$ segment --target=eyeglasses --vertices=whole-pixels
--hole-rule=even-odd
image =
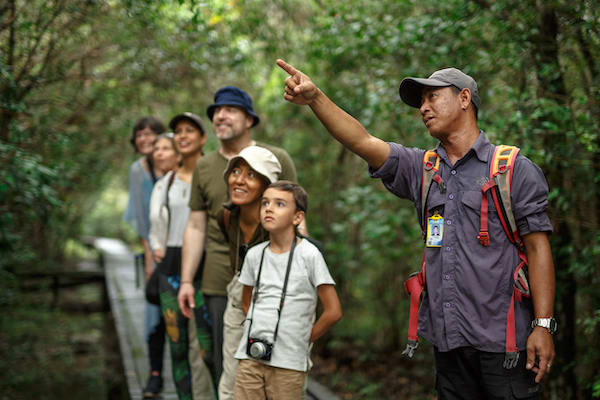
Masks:
[[[144,138],[157,136],[156,135],[156,133],[152,132],[143,131],[139,131],[135,133],[135,139],[144,137]]]

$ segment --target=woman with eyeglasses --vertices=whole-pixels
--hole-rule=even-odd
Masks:
[[[129,171],[129,199],[123,218],[135,231],[140,237],[144,251],[141,256],[143,262],[146,280],[148,280],[154,269],[154,264],[150,245],[148,239],[150,226],[149,215],[150,198],[155,183],[164,173],[156,166],[153,160],[153,144],[157,136],[165,131],[164,125],[157,119],[149,115],[138,120],[132,130],[130,142],[136,152],[142,156],[131,164]],[[145,312],[145,333],[148,349],[150,368],[150,374],[144,392],[146,397],[156,397],[162,389],[162,374],[165,337],[165,325],[158,307],[147,302]]]
[[[203,154],[202,149],[207,139],[200,117],[194,114],[188,112],[175,116],[168,125],[173,131],[174,150],[180,154],[181,166],[167,173],[157,184],[152,194],[150,217],[152,224],[150,237],[154,259],[158,264],[160,301],[171,351],[173,377],[177,393],[179,399],[215,399],[215,372],[212,354],[212,344],[210,324],[204,303],[199,280],[193,283],[196,288],[196,307],[194,311],[194,320],[199,348],[194,349],[190,344],[195,344],[195,338],[187,325],[191,322],[180,312],[177,302],[177,293],[181,284],[181,250],[184,232],[190,212],[188,205],[191,191],[192,173],[197,162]],[[161,142],[157,141],[155,148],[157,152],[161,151]],[[202,359],[204,365],[193,362],[195,358]],[[196,277],[202,278],[202,265]]]
[[[245,148],[236,156],[230,159],[224,175],[228,188],[229,201],[217,215],[217,219],[229,245],[231,266],[234,273],[234,277],[227,287],[228,298],[224,318],[223,370],[219,384],[219,400],[233,399],[238,360],[234,356],[243,333],[243,322],[246,317],[241,308],[241,299],[242,287],[238,279],[247,250],[251,247],[269,239],[268,233],[260,224],[260,204],[263,193],[269,184],[278,180],[281,169],[281,165],[275,155],[267,149],[259,146],[250,146]]]

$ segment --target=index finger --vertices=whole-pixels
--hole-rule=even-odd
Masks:
[[[294,75],[297,74],[298,70],[294,68],[294,67],[283,60],[281,59],[277,59],[276,64],[290,75]]]
[[[544,357],[540,357],[539,362],[539,370],[538,370],[536,375],[535,382],[538,383],[541,381],[547,370],[547,365],[549,361]]]

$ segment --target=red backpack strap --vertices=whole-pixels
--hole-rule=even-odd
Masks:
[[[409,323],[408,334],[408,341],[405,349],[402,354],[412,358],[416,349],[417,349],[419,342],[417,333],[418,329],[418,313],[420,298],[426,284],[426,277],[425,273],[426,263],[426,257],[424,251],[422,262],[421,271],[412,273],[404,284],[406,292],[410,297]]]
[[[530,290],[528,282],[526,268],[528,264],[522,241],[519,234],[513,212],[510,192],[511,194],[512,177],[515,161],[520,149],[514,146],[499,145],[495,148],[490,162],[489,181],[482,188],[482,196],[480,230],[478,237],[482,245],[486,246],[490,239],[487,230],[488,199],[487,192],[489,190],[497,210],[500,222],[508,240],[516,246],[519,257],[521,261],[513,273],[513,290],[507,313],[506,326],[505,359],[503,365],[506,369],[514,368],[518,364],[519,353],[516,343],[515,312],[515,300],[519,302],[525,297],[530,297]]]
[[[512,208],[512,204],[510,196],[514,163],[520,149],[514,146],[498,145],[495,150],[490,167],[490,180],[494,180],[497,189],[492,192],[492,196],[500,217],[503,228],[508,238],[511,243],[520,242],[520,238],[517,227]]]
[[[509,241],[514,244],[519,244],[521,243],[513,213],[510,195],[514,162],[520,149],[514,146],[499,145],[495,147],[490,164],[489,181],[481,187],[482,194],[482,198],[480,214],[480,231],[478,235],[478,239],[483,246],[487,246],[490,241],[488,230],[488,200],[487,191],[490,190],[494,202],[500,218],[500,221]]]
[[[441,178],[437,173],[438,172],[441,158],[434,150],[429,150],[424,153],[422,171],[421,194],[421,211],[420,215],[423,234],[424,234],[425,230],[427,214],[427,207],[426,209],[427,200],[433,181],[437,182],[441,190],[445,190],[445,185]]]
[[[402,354],[412,358],[418,346],[418,313],[420,298],[426,284],[426,256],[424,252],[420,271],[412,273],[404,283],[406,292],[410,297],[409,325],[408,332],[408,340],[407,345]],[[433,150],[429,150],[424,153],[422,168],[421,197],[421,206],[420,215],[423,238],[425,238],[425,230],[427,215],[427,199],[432,185],[434,181],[439,184],[440,190],[445,190],[445,184],[438,174],[440,162],[440,156]]]

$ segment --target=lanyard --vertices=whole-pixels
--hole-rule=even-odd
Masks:
[[[276,326],[274,332],[273,344],[275,343],[277,336],[281,313],[284,303],[286,294],[289,275],[290,273],[293,256],[296,244],[296,237],[295,235],[292,243],[288,260],[286,272],[278,312],[278,318]],[[269,244],[268,242],[267,244],[263,249],[262,253],[259,267],[257,280],[252,299],[252,312],[250,318],[250,325],[248,331],[248,337],[250,337],[251,330],[253,318],[254,308],[258,295],[261,275],[265,251]]]

